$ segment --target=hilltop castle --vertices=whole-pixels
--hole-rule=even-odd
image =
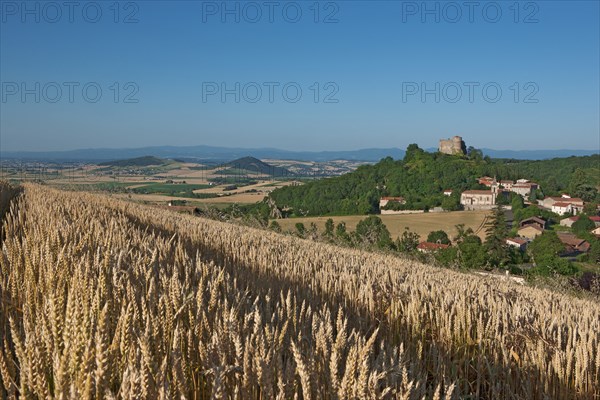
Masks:
[[[460,136],[455,136],[449,139],[441,139],[439,142],[439,152],[452,155],[465,155],[467,151],[466,152],[466,147],[465,143]]]

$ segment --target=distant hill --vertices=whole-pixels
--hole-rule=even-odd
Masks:
[[[497,150],[482,148],[482,152],[492,158],[501,159],[532,160],[544,160],[556,158],[563,158],[575,156],[588,156],[596,154],[600,154],[600,149],[592,150]]]
[[[168,161],[157,157],[151,156],[144,156],[140,157],[127,159],[104,162],[97,164],[101,166],[124,167],[142,167],[154,165],[163,165],[168,163]]]
[[[149,156],[164,158],[185,160],[189,162],[204,161],[224,162],[230,160],[244,157],[250,154],[259,159],[277,159],[320,162],[340,160],[376,162],[388,156],[397,159],[402,159],[405,154],[404,150],[397,148],[374,148],[346,151],[322,151],[318,152],[302,151],[293,151],[270,148],[232,148],[198,145],[200,146],[162,146],[134,148],[109,149],[105,148],[42,152],[0,151],[0,159],[16,159],[38,161],[55,161],[64,162],[69,161],[100,162]],[[592,155],[600,153],[600,149],[582,150],[525,150],[521,151],[484,149],[483,153],[493,158],[522,159],[539,160],[560,157]],[[435,153],[437,148],[426,149]]]
[[[172,159],[176,158],[190,162],[199,161],[210,161],[221,162],[244,157],[250,154],[259,159],[278,159],[321,162],[339,160],[374,162],[389,156],[398,159],[404,157],[404,151],[398,148],[378,149],[366,149],[347,151],[324,151],[320,152],[300,151],[292,151],[270,148],[231,148],[199,145],[201,146],[163,146],[123,149],[84,149],[64,151],[38,152],[10,152],[0,151],[0,158],[5,159],[16,159],[42,161],[57,161],[62,162],[71,161],[98,162],[141,157],[150,155],[156,157]]]
[[[221,165],[224,167],[228,167],[234,170],[246,171],[251,174],[264,174],[276,177],[295,175],[288,170],[282,167],[277,167],[264,162],[254,157],[246,156]]]

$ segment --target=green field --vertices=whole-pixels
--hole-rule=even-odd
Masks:
[[[216,195],[206,193],[198,194],[194,193],[195,190],[205,189],[211,187],[210,185],[196,184],[178,184],[156,183],[152,183],[150,184],[129,189],[134,193],[139,194],[159,194],[179,197],[196,198],[208,198],[213,197]]]

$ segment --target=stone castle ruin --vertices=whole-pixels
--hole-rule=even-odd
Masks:
[[[460,136],[455,136],[449,139],[441,139],[439,142],[439,152],[446,154],[455,155],[465,155],[467,151],[465,143]]]

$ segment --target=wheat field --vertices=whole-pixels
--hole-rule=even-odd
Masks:
[[[432,267],[396,257],[331,246],[269,232],[146,207],[100,195],[59,191],[36,185],[25,185],[24,192],[15,199],[3,222],[4,239],[0,259],[0,356],[1,396],[5,398],[276,399],[548,399],[600,399],[600,306],[595,302],[553,292]]]

